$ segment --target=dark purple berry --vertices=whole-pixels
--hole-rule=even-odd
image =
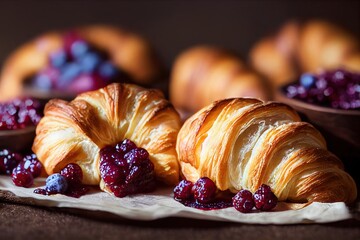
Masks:
[[[142,161],[148,159],[149,155],[147,151],[145,149],[141,148],[134,148],[124,155],[124,160],[125,158],[127,162],[130,166],[131,167],[136,165],[140,165]]]
[[[101,177],[107,185],[112,185],[117,183],[121,181],[124,177],[122,172],[120,168],[113,162],[102,162],[100,165],[100,173]]]
[[[64,193],[65,193],[68,187],[68,185],[67,181],[65,177],[58,173],[57,173],[50,175],[46,180],[46,190],[49,194]]]
[[[125,154],[131,150],[136,148],[137,147],[135,143],[128,139],[123,140],[121,143],[116,144],[115,149],[121,153]]]
[[[20,129],[31,125],[35,125],[39,122],[42,115],[42,107],[39,102],[30,98],[18,98],[8,102],[0,103],[0,130],[11,130]]]
[[[16,168],[18,164],[22,161],[22,157],[23,158],[21,154],[12,152],[12,151],[6,149],[2,149],[4,150],[0,151],[0,174],[2,174],[11,175],[14,168]]]
[[[212,201],[213,200],[214,200],[217,188],[214,182],[210,179],[206,177],[203,177],[196,181],[193,187],[194,197],[198,202],[203,203],[207,203]]]
[[[193,184],[192,182],[186,180],[182,180],[174,189],[173,191],[174,193],[174,198],[178,200],[180,200],[191,199],[193,196],[192,190]]]
[[[20,171],[16,171],[18,170],[16,169],[15,168],[12,174],[12,180],[13,182],[16,186],[25,187],[27,188],[32,186],[33,185],[33,181],[34,179],[32,175],[29,171],[24,170]]]
[[[154,190],[155,186],[155,180],[154,165],[149,159],[149,154],[145,149],[139,148],[130,140],[126,139],[120,143],[116,144],[115,147],[111,147],[107,146],[100,150],[100,174],[102,178],[107,186],[116,197],[121,197],[142,192],[148,192]]]
[[[278,199],[275,195],[271,190],[271,189],[268,185],[262,184],[256,192],[254,193],[253,198],[255,203],[255,207],[260,210],[265,211],[271,210],[272,209],[277,205]]]
[[[241,190],[232,198],[232,202],[235,209],[243,213],[247,213],[251,211],[255,205],[253,198],[253,196],[251,192],[247,190]]]
[[[17,168],[20,167],[27,171],[29,171],[35,179],[38,175],[39,177],[42,171],[42,165],[40,161],[37,158],[35,154],[30,154],[25,156],[22,162],[20,162]]]
[[[360,109],[358,102],[360,102],[360,73],[346,71],[342,69],[337,70],[324,72],[317,75],[303,74],[298,83],[291,85],[286,88],[286,95],[290,98],[294,98],[313,104],[315,104],[327,107],[349,110],[355,109],[356,110]]]
[[[60,171],[60,173],[63,177],[64,176],[69,184],[69,185],[73,185],[80,184],[82,180],[83,176],[83,173],[81,168],[78,164],[72,163],[71,163],[67,165]]]

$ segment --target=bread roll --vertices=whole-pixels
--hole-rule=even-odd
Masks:
[[[219,48],[207,46],[196,46],[185,51],[178,56],[174,64],[171,75],[170,90],[170,98],[176,109],[181,113],[183,120],[198,110],[216,100],[233,97],[252,97],[259,98],[264,100],[268,98],[268,93],[263,79],[253,71],[247,67],[241,59],[232,53]]]

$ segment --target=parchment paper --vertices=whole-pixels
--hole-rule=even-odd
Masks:
[[[335,203],[313,203],[301,209],[295,210],[284,210],[281,203],[271,212],[254,212],[245,214],[237,211],[233,207],[224,209],[207,211],[186,207],[174,200],[172,196],[172,188],[162,188],[152,193],[135,195],[122,198],[117,198],[109,194],[96,189],[85,195],[79,198],[74,198],[59,194],[48,196],[33,193],[34,189],[45,185],[45,178],[36,178],[34,187],[30,188],[16,187],[9,176],[0,176],[0,190],[12,192],[19,198],[30,198],[32,202],[38,205],[43,206],[65,208],[74,208],[92,211],[98,210],[112,213],[125,218],[136,220],[152,220],[169,217],[181,217],[198,219],[260,224],[287,224],[310,223],[322,223],[339,221],[351,218],[351,214],[345,204],[341,202]]]

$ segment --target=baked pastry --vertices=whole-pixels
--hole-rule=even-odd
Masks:
[[[349,33],[337,26],[328,22],[317,20],[314,20],[302,23],[291,21],[282,26],[278,33],[273,36],[266,37],[255,44],[250,53],[250,60],[253,67],[259,72],[268,78],[273,83],[274,87],[282,86],[293,81],[302,73],[307,72],[315,73],[320,70],[332,70],[342,67],[352,71],[360,71],[360,48],[358,40]]]
[[[163,70],[163,67],[151,46],[145,39],[133,33],[113,27],[104,25],[92,25],[64,31],[55,31],[44,34],[18,48],[5,62],[0,78],[0,100],[10,99],[21,94],[25,83],[28,84],[40,72],[39,80],[43,80],[41,73],[53,81],[39,84],[35,81],[35,88],[49,88],[49,84],[53,84],[54,75],[60,74],[64,75],[68,74],[57,72],[69,70],[71,76],[76,69],[65,66],[57,66],[62,62],[65,57],[72,61],[79,60],[68,52],[74,50],[71,44],[81,42],[74,49],[79,55],[84,52],[84,48],[87,50],[93,48],[98,55],[94,57],[94,52],[89,53],[91,59],[80,59],[81,64],[85,65],[86,73],[88,73],[90,68],[95,67],[94,62],[105,61],[109,61],[124,75],[130,79],[133,83],[148,86],[160,78]],[[86,84],[83,76],[70,90],[75,89],[76,93],[82,92],[76,90]],[[105,86],[97,81],[98,74],[94,74],[89,77],[95,78],[93,85],[92,90]],[[65,90],[57,85],[57,90]],[[72,55],[64,57],[63,49],[67,55]],[[123,82],[125,77],[121,77],[120,81]],[[64,80],[68,85],[69,79]],[[51,63],[53,56],[55,63]],[[106,59],[98,59],[103,57]],[[85,48],[83,45],[85,41]]]
[[[207,177],[214,181],[218,189],[236,192],[242,189],[247,189],[254,193],[263,184],[269,185],[279,200],[300,203],[319,201],[320,202],[330,202],[343,201],[349,203],[355,200],[357,193],[355,182],[343,169],[342,162],[326,149],[326,142],[320,133],[309,123],[301,122],[297,113],[290,107],[282,103],[270,102],[266,103],[255,99],[236,98],[218,101],[202,109],[187,120],[179,131],[176,149],[183,176],[188,180],[194,182],[201,177]]]
[[[179,179],[179,170],[175,147],[177,134],[180,127],[180,119],[178,114],[171,105],[169,101],[165,100],[162,93],[157,90],[150,90],[135,85],[114,83],[102,89],[78,95],[72,102],[56,99],[51,100],[45,105],[44,115],[36,129],[36,135],[32,149],[42,163],[48,175],[59,171],[70,163],[78,164],[83,170],[83,183],[95,185],[100,183],[99,161],[100,155],[99,151],[106,146],[113,145],[125,139],[130,139],[139,147],[145,148],[148,152],[150,161],[154,164],[156,177],[167,184],[176,184]]]
[[[268,97],[267,89],[262,78],[246,66],[242,60],[234,54],[219,48],[207,46],[196,46],[185,51],[178,56],[174,64],[171,75],[170,90],[170,98],[176,109],[181,113],[183,120],[198,110],[216,100],[233,97],[253,97],[266,100]]]

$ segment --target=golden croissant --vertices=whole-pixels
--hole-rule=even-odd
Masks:
[[[216,100],[233,97],[250,97],[259,98],[265,100],[269,98],[267,89],[264,80],[247,66],[240,58],[233,53],[220,48],[208,46],[196,46],[185,51],[178,56],[172,69],[170,87],[170,99],[174,106],[180,113],[183,119],[185,119],[192,114]]]
[[[255,193],[262,183],[270,186],[280,201],[285,201],[301,203],[308,202],[331,202],[342,201],[349,203],[356,199],[357,191],[355,183],[351,176],[345,172],[341,161],[326,149],[326,143],[320,132],[308,123],[300,121],[298,114],[290,107],[282,103],[270,102],[266,103],[255,99],[236,98],[217,101],[199,111],[185,122],[179,133],[176,147],[182,173],[187,180],[194,182],[201,177],[208,177],[213,180],[220,190],[229,190],[235,192],[245,188]]]
[[[281,86],[294,80],[300,74],[306,72],[317,72],[320,70],[332,70],[336,68],[344,67],[351,71],[360,71],[360,45],[358,40],[351,34],[345,30],[331,23],[320,20],[312,20],[302,23],[291,21],[283,25],[277,34],[262,39],[254,45],[250,52],[250,59],[253,66],[256,70],[271,80],[274,86]]]
[[[100,157],[99,150],[108,145],[114,145],[126,138],[131,140],[139,146],[147,150],[154,165],[157,178],[168,184],[176,184],[179,179],[179,168],[175,149],[177,134],[180,128],[180,119],[178,114],[169,102],[164,97],[160,91],[143,88],[135,85],[114,83],[96,91],[88,92],[78,95],[72,102],[56,99],[50,100],[45,107],[44,115],[36,129],[36,135],[32,149],[36,154],[46,170],[47,174],[58,172],[69,163],[76,163],[83,169],[83,183],[95,185],[100,183],[99,161]]]

